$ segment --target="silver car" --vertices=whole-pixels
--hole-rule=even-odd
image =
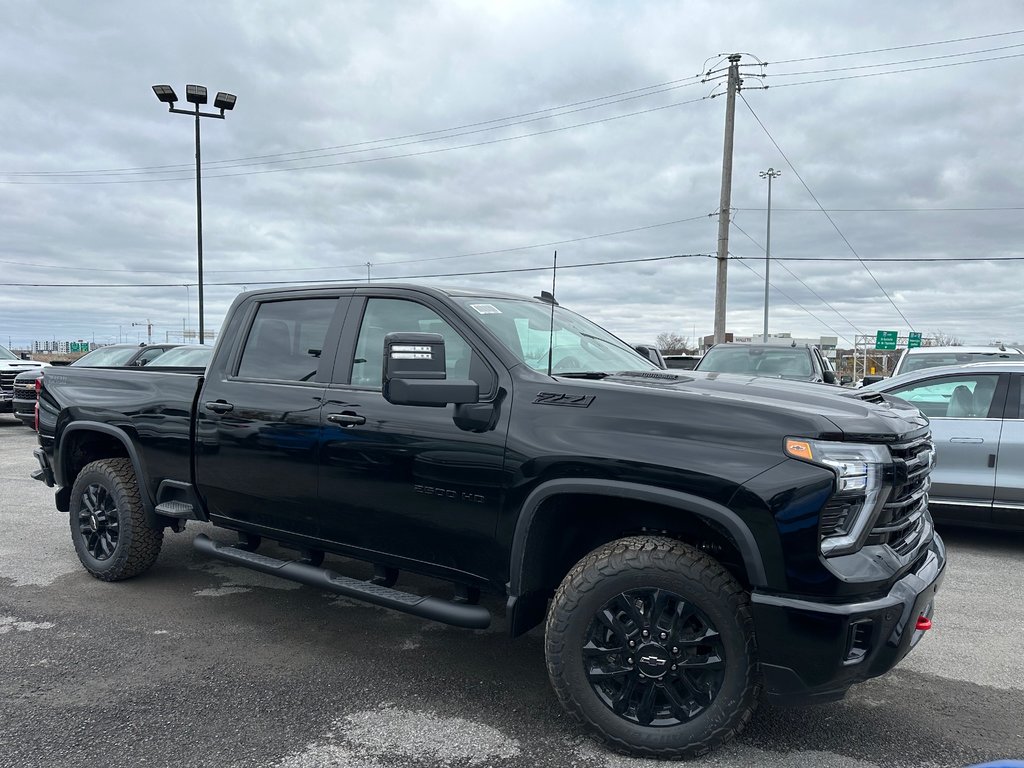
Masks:
[[[977,363],[967,365],[930,368],[889,378],[863,388],[897,396],[915,405],[930,419],[937,463],[932,475],[929,507],[935,520],[985,527],[1024,529],[1024,379],[1024,363]]]

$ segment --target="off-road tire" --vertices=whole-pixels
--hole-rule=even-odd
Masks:
[[[124,457],[94,461],[84,467],[75,479],[70,498],[70,527],[75,550],[82,564],[91,575],[103,581],[118,581],[134,577],[148,570],[159,556],[164,531],[148,526],[135,473],[130,461]]]
[[[596,732],[612,749],[635,756],[662,758],[697,757],[737,736],[757,707],[761,687],[749,595],[719,563],[691,546],[665,537],[635,536],[610,542],[587,555],[568,573],[556,592],[546,621],[545,648],[549,677],[560,702],[569,713]],[[701,712],[688,720],[666,725],[643,725],[617,713],[601,698],[588,677],[583,647],[600,610],[619,595],[636,590],[661,590],[675,595],[697,610],[718,633],[715,639],[722,649],[724,673],[719,672],[718,691]],[[647,678],[636,682],[648,685],[665,683]]]

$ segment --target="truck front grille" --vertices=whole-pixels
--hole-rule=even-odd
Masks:
[[[15,377],[24,371],[20,370],[5,370],[0,372],[0,390],[8,394],[9,395],[13,393],[13,385]]]
[[[890,446],[893,459],[892,491],[888,500],[884,505],[868,538],[868,544],[886,544],[901,556],[913,551],[920,541],[926,523],[930,472],[933,464],[934,450],[930,433],[915,439]]]
[[[17,382],[14,384],[13,391],[15,398],[27,400],[36,400],[36,394],[35,383],[34,381],[28,384]]]

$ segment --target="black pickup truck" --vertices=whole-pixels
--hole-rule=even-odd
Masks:
[[[502,595],[508,631],[515,637],[544,621],[549,678],[562,705],[616,748],[637,755],[674,757],[700,755],[740,731],[763,694],[777,701],[822,701],[841,697],[852,684],[889,671],[925,634],[946,558],[926,507],[933,452],[927,420],[905,402],[885,396],[747,376],[660,370],[620,340],[546,296],[528,299],[494,293],[383,284],[266,290],[241,294],[230,309],[210,366],[204,371],[66,368],[47,371],[39,399],[38,478],[56,488],[56,507],[69,516],[72,539],[83,566],[97,578],[112,582],[139,575],[156,561],[165,529],[182,532],[187,520],[208,521],[233,533],[226,543],[198,534],[194,546],[213,557],[444,623],[482,629],[492,621],[480,591]],[[423,597],[395,586],[402,569],[451,583],[451,593]],[[323,567],[325,552],[372,562],[375,578],[362,582]],[[265,538],[296,554],[283,558],[256,551]]]

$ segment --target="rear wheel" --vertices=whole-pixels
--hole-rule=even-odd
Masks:
[[[582,559],[564,579],[555,596],[547,621],[545,640],[549,677],[563,706],[618,750],[640,757],[692,757],[702,755],[736,735],[753,714],[760,690],[749,596],[720,564],[688,545],[662,537],[632,537],[607,544]]]
[[[158,558],[164,532],[148,527],[134,470],[129,460],[125,458],[96,460],[85,466],[76,478],[71,494],[70,525],[73,542],[80,561],[93,576],[104,581],[117,581],[133,577],[147,571]]]

